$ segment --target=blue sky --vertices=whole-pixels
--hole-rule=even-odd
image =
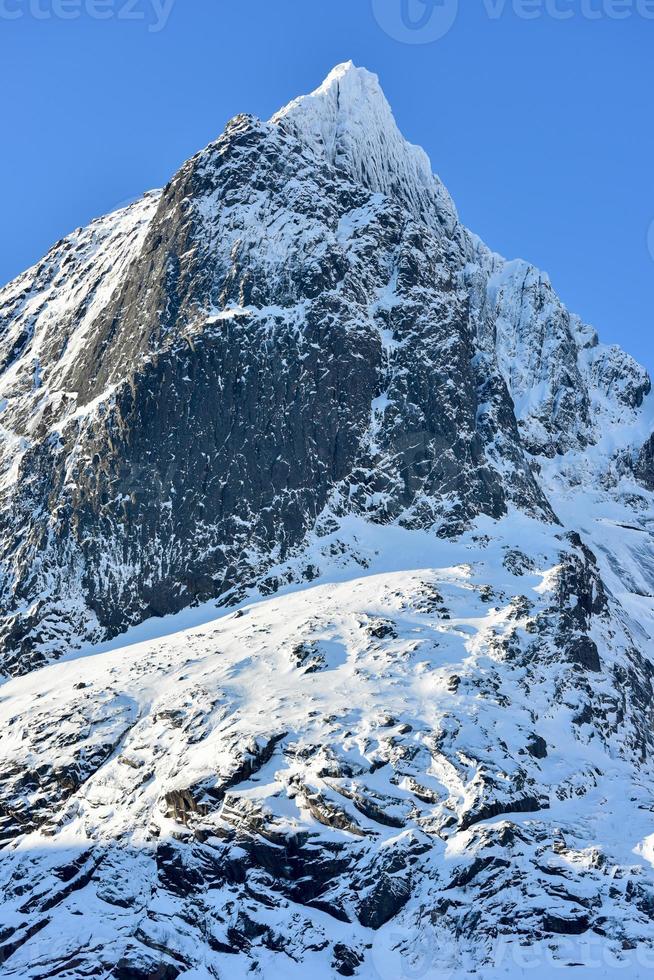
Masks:
[[[2,113],[0,282],[7,281],[41,256],[53,242],[73,228],[152,187],[162,185],[188,156],[219,134],[228,118],[241,110],[267,117],[291,98],[315,87],[335,63],[349,59],[378,73],[404,135],[423,145],[452,193],[465,223],[505,256],[527,258],[546,270],[569,306],[598,328],[604,340],[620,343],[654,370],[651,336],[654,290],[654,260],[647,243],[654,216],[653,150],[654,0],[458,0],[430,0],[432,10],[421,0],[0,0],[0,108]]]

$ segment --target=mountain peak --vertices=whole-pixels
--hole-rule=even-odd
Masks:
[[[353,109],[356,99],[356,105],[368,111],[376,102],[387,114],[392,115],[390,107],[380,84],[378,76],[365,68],[357,66],[350,60],[335,66],[329,73],[321,85],[311,94],[315,96],[324,95],[334,97],[340,100],[342,109]]]
[[[299,96],[282,109],[273,117],[273,121],[279,121],[302,110],[306,112],[310,108],[315,111],[327,111],[331,109],[341,113],[356,110],[356,114],[360,116],[370,113],[376,107],[392,118],[392,112],[381,87],[378,76],[364,68],[357,66],[350,60],[335,66],[317,88],[307,95]]]
[[[396,197],[422,213],[437,214],[450,225],[457,220],[454,204],[443,184],[433,173],[430,161],[423,149],[408,142],[400,132],[376,74],[347,61],[336,66],[319,87],[309,94],[296,98],[273,116],[271,122],[292,130],[296,136],[326,157],[330,163],[344,170],[357,181],[377,192]]]
[[[378,77],[377,75],[362,67],[356,66],[352,60],[350,60],[337,64],[329,73],[317,91],[329,89],[334,85],[348,78],[353,79],[366,80],[376,85],[382,95]]]
[[[376,75],[348,61],[338,65],[330,72],[320,86],[310,93],[295,99],[273,116],[272,122],[285,124],[323,148],[331,162],[337,162],[337,156],[342,155],[349,138],[367,142],[374,131],[385,132],[392,137],[402,139],[394,120],[393,115]],[[431,176],[429,162],[425,156],[422,162]]]

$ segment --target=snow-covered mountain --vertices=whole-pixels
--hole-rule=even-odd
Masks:
[[[615,972],[646,976],[654,956],[654,660],[654,400],[647,371],[566,310],[543,272],[494,254],[460,223],[452,200],[423,152],[402,138],[375,76],[348,63],[266,122],[240,115],[162,189],[58,242],[43,261],[0,291],[0,661],[0,841],[0,975],[15,978],[76,977],[157,978],[348,976],[374,977],[543,975],[567,966],[579,977]]]

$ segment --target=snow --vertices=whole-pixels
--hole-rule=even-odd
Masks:
[[[431,164],[424,150],[407,142],[400,133],[376,75],[355,65],[350,61],[335,67],[318,89],[293,101],[273,116],[272,123],[290,128],[318,153],[323,153],[329,162],[352,173],[359,182],[384,195],[402,194],[407,202],[423,216],[431,209],[446,217],[451,229],[457,221],[456,210],[450,196],[439,179],[433,175]]]
[[[220,610],[207,606],[139,627],[122,638],[3,685],[0,689],[1,767],[47,758],[50,744],[57,744],[60,766],[85,736],[91,744],[119,739],[110,756],[58,813],[54,828],[23,835],[5,851],[5,875],[27,860],[44,868],[93,842],[125,854],[141,850],[144,881],[131,887],[146,888],[152,842],[175,838],[180,829],[161,811],[164,794],[230,774],[239,746],[279,736],[279,747],[263,769],[234,787],[207,827],[217,828],[238,817],[241,806],[262,810],[277,832],[298,833],[303,827],[323,840],[358,842],[372,834],[377,849],[395,848],[404,837],[437,822],[443,807],[461,815],[474,806],[480,772],[490,767],[508,787],[524,764],[520,756],[535,720],[549,752],[534,771],[550,808],[537,814],[510,812],[433,840],[424,883],[443,881],[476,850],[479,835],[506,825],[565,833],[577,895],[582,886],[595,895],[598,873],[584,859],[585,850],[600,846],[616,876],[639,864],[638,874],[653,881],[650,809],[651,775],[635,772],[616,744],[575,736],[570,712],[552,694],[566,672],[552,663],[553,672],[515,670],[498,655],[498,641],[522,626],[512,613],[519,594],[546,609],[558,582],[561,531],[515,513],[502,522],[483,521],[459,541],[441,541],[429,533],[377,527],[350,518],[312,556],[325,570],[316,582],[284,588],[272,598],[248,598],[236,609]],[[315,928],[351,943],[371,942],[373,951],[359,975],[373,979],[400,961],[398,938],[412,935],[420,888],[398,919],[377,932],[325,921],[323,913],[311,913]],[[83,906],[85,929],[101,928],[107,942],[118,942],[131,918],[105,916],[92,885],[62,904],[40,941],[65,946],[81,937],[75,911]],[[388,752],[388,738],[413,746],[419,755],[438,731],[455,733],[452,753],[446,739],[417,780],[435,794],[435,805],[416,804],[412,781],[389,782],[393,769],[369,767]],[[641,953],[610,951],[593,936],[531,945],[528,959],[542,970],[563,968],[573,948],[579,963],[594,963],[593,955],[617,957],[614,969],[638,971]],[[308,810],[300,786],[309,786],[347,814],[357,832],[328,830]],[[496,968],[476,975],[516,978],[524,951],[504,936],[495,951]],[[385,800],[384,811],[404,829],[375,824],[348,800],[350,791]],[[422,940],[441,962],[454,955],[459,976],[466,976],[465,951],[423,928]],[[311,674],[296,665],[291,651],[303,640],[322,652],[323,666]],[[337,538],[357,552],[367,568],[324,564]],[[333,751],[363,776],[346,779],[323,776],[325,750]],[[517,544],[534,562],[533,572],[515,577],[502,560]],[[28,941],[2,975],[28,977],[34,949]],[[268,975],[293,976],[292,967],[261,951],[258,967]],[[394,632],[378,641],[368,629],[380,622],[392,624]],[[441,596],[438,609],[420,602],[436,588]],[[330,976],[328,963],[311,960],[316,976]],[[297,748],[322,746],[314,762]],[[162,720],[177,713],[183,720],[181,730]],[[278,926],[289,921],[289,908],[279,912]],[[565,790],[579,782],[580,796]],[[604,636],[601,656],[611,656]],[[456,675],[460,682],[454,694],[450,679]],[[155,902],[150,915],[163,914]]]
[[[11,461],[0,480],[0,486],[7,490],[16,479],[22,451],[28,448],[44,417],[52,411],[59,416],[58,424],[76,411],[76,395],[69,391],[70,378],[82,349],[89,343],[97,319],[128,272],[131,262],[142,246],[159,201],[159,191],[151,191],[134,204],[95,221],[85,229],[79,229],[55,245],[44,259],[0,291],[0,309],[9,326],[3,340],[9,350],[24,335],[27,341],[20,354],[8,362],[0,375],[0,401],[3,417],[0,432],[0,456]]]

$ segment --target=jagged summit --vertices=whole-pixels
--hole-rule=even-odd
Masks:
[[[270,121],[279,122],[285,119],[293,119],[296,123],[303,115],[307,122],[322,119],[326,129],[338,123],[344,128],[349,121],[361,125],[380,125],[382,129],[394,125],[392,111],[381,87],[378,76],[364,68],[355,66],[351,60],[334,67],[319,86],[309,94],[297,97],[275,114]],[[329,146],[329,141],[324,138],[325,145]]]
[[[453,201],[441,181],[434,176],[429,158],[423,149],[409,143],[400,132],[377,75],[348,61],[336,66],[316,90],[291,102],[272,117],[272,122],[285,126],[313,147],[321,150],[329,162],[348,172],[358,181],[377,192],[399,196],[424,215],[435,209],[442,221],[447,221],[451,228],[456,219],[456,211]]]

